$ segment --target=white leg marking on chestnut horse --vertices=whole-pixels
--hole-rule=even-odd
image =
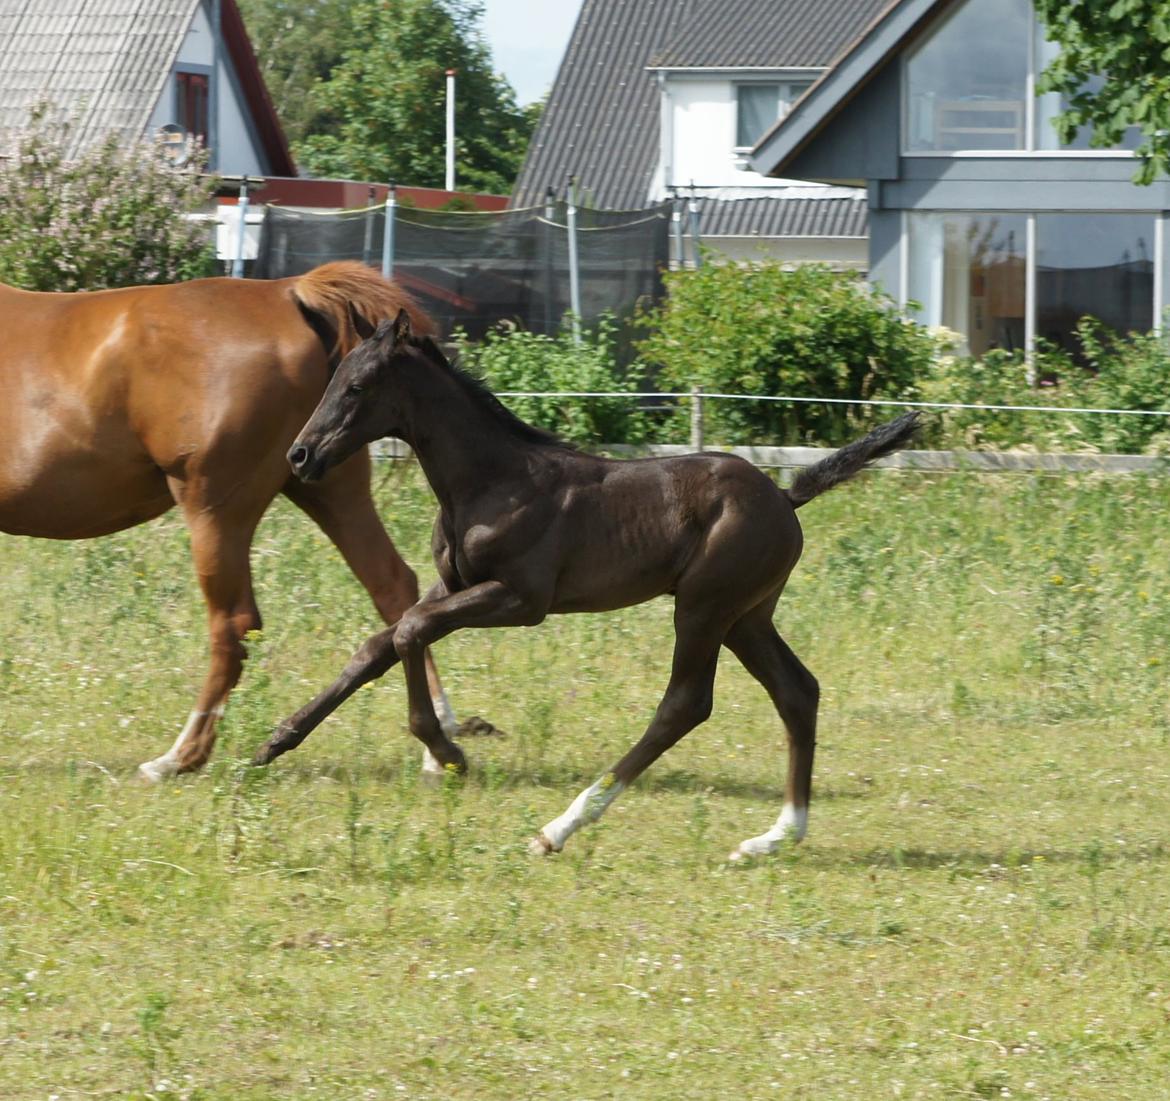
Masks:
[[[183,728],[170,749],[164,755],[140,765],[138,771],[139,777],[154,784],[178,774],[180,749],[202,719],[211,716],[218,720],[224,713],[224,705],[220,705],[209,712],[191,711]]]
[[[444,767],[431,752],[429,747],[424,746],[422,768],[422,772],[426,775],[444,775]]]
[[[729,859],[735,861],[751,856],[765,855],[775,852],[785,840],[798,842],[807,834],[808,818],[808,808],[785,804],[774,826],[765,833],[742,842],[730,855]]]
[[[552,851],[560,851],[568,838],[584,825],[597,821],[611,803],[624,789],[624,785],[615,778],[612,773],[608,773],[577,796],[565,812],[545,825],[529,847],[532,853],[539,855]]]

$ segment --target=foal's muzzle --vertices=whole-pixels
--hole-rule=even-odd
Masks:
[[[297,477],[306,482],[313,481],[321,476],[323,465],[316,456],[313,447],[296,441],[287,454],[287,459],[293,472]]]

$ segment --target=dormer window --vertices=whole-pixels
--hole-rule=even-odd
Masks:
[[[810,81],[764,81],[736,84],[736,149],[750,150],[776,122],[785,116],[795,102],[809,86]]]
[[[179,124],[190,137],[198,138],[205,146],[208,140],[209,93],[209,75],[205,72],[175,71],[177,120]]]

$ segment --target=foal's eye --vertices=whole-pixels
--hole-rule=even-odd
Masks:
[[[360,395],[363,391],[363,387],[356,383],[351,383],[348,387],[348,393],[355,395]]]

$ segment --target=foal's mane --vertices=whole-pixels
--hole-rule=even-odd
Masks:
[[[519,417],[504,405],[484,382],[447,358],[435,340],[428,335],[414,337],[411,342],[423,352],[430,361],[449,375],[479,408],[490,414],[497,423],[515,437],[529,443],[574,450],[574,445],[562,439],[554,433],[530,424]]]

